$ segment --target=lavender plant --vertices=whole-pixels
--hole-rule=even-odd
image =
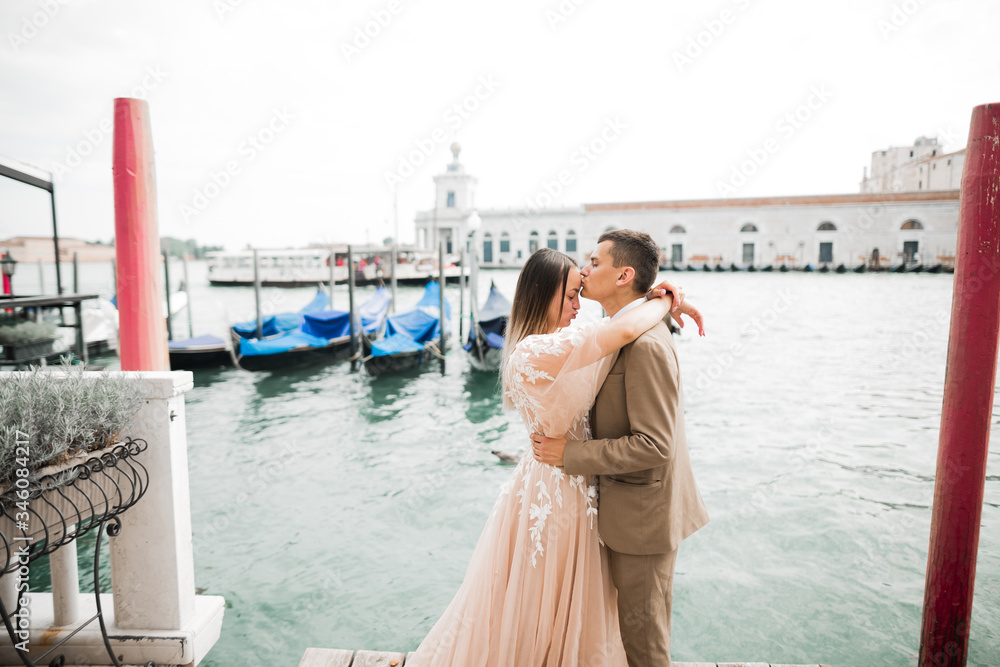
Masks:
[[[84,366],[74,366],[66,359],[57,369],[36,367],[29,371],[0,377],[0,490],[7,488],[18,466],[17,443],[28,441],[28,468],[33,471],[76,455],[101,448],[125,437],[133,426],[135,416],[146,400],[147,392],[142,382],[106,371],[98,378],[86,377]]]
[[[29,320],[6,326],[0,326],[0,345],[11,345],[28,343],[55,338],[57,329],[55,324],[47,322],[34,322]]]

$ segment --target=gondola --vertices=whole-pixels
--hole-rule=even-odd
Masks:
[[[868,270],[866,264],[863,263],[853,269],[853,272],[858,273],[864,273]]]
[[[842,263],[836,267],[835,271],[839,274],[843,274],[847,272],[847,270],[846,266]]]
[[[338,357],[349,354],[351,345],[350,326],[350,314],[345,311],[327,309],[328,296],[320,290],[312,301],[299,311],[270,316],[263,320],[263,338],[256,339],[256,320],[233,325],[231,332],[237,364],[245,371],[276,371],[329,362]],[[385,288],[379,288],[372,297],[359,308],[355,320],[361,340],[379,332],[383,326],[391,297]]]
[[[377,376],[420,367],[430,357],[436,341],[440,339],[441,331],[440,305],[440,287],[438,282],[427,282],[423,296],[413,310],[393,315],[388,318],[384,337],[374,341],[362,338],[364,367],[370,375]],[[444,330],[446,336],[450,331],[451,305],[445,300],[445,317]]]
[[[171,370],[190,370],[231,366],[233,362],[232,347],[223,339],[213,335],[205,335],[168,342],[169,361]]]
[[[470,329],[466,343],[462,348],[467,352],[471,366],[479,371],[497,371],[501,365],[504,335],[511,308],[511,304],[495,285],[491,284],[490,293],[482,309],[478,314],[478,319]]]

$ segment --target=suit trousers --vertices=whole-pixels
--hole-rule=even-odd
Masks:
[[[665,554],[637,555],[625,554],[608,549],[610,573],[618,592],[619,622],[629,667],[671,667],[670,655],[672,590],[677,550]]]

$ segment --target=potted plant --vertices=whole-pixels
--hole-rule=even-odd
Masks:
[[[28,361],[46,356],[53,352],[53,346],[56,339],[56,325],[48,322],[37,322],[26,320],[10,325],[0,326],[0,347],[3,359],[10,362]]]
[[[60,367],[0,375],[0,532],[7,536],[19,535],[47,542],[46,551],[72,538],[104,518],[121,512],[139,499],[148,483],[148,474],[134,458],[145,449],[145,443],[128,439],[136,414],[146,401],[145,385],[134,377],[104,371],[96,377],[66,360]],[[18,525],[18,511],[29,519]]]

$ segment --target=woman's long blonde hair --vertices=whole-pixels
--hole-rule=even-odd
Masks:
[[[515,346],[527,336],[549,333],[548,310],[554,295],[565,293],[570,269],[576,267],[576,262],[566,254],[547,248],[542,248],[531,255],[526,262],[519,276],[505,333],[502,369],[506,367],[507,361]]]

